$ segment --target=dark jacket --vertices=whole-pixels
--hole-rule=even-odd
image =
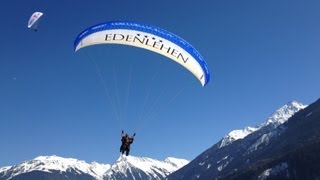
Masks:
[[[126,147],[130,147],[130,143],[131,145],[133,143],[135,134],[132,136],[128,136],[128,134],[125,134],[122,132],[121,138],[122,136],[121,140],[122,142],[122,146]]]

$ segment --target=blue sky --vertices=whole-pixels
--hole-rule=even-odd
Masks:
[[[1,27],[0,94],[0,135],[1,139],[0,166],[11,165],[42,155],[56,155],[75,158],[91,162],[112,163],[119,157],[120,135],[121,128],[130,133],[137,132],[137,136],[132,148],[132,155],[149,157],[161,160],[169,156],[184,158],[191,160],[215,143],[231,130],[259,124],[275,110],[291,100],[296,100],[308,105],[319,98],[320,86],[320,60],[320,21],[319,1],[274,0],[268,1],[245,0],[215,1],[187,1],[182,2],[165,0],[161,1],[67,1],[5,0],[0,2]],[[208,85],[203,88],[193,75],[175,63],[157,54],[137,48],[122,46],[97,46],[75,53],[73,49],[73,41],[81,31],[92,25],[111,20],[130,20],[158,26],[176,34],[185,39],[197,49],[205,59],[211,72],[211,79]],[[40,23],[38,33],[27,29],[27,20],[34,11],[43,11],[44,15]],[[112,95],[114,100],[119,99],[123,119],[117,118],[105,91],[104,85],[115,91]],[[149,114],[156,114],[151,118],[139,118]],[[94,61],[98,65],[101,75],[95,66]],[[114,87],[116,81],[118,89]]]

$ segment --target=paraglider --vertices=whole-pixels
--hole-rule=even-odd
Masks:
[[[44,15],[43,14],[42,12],[34,12],[29,19],[28,24],[28,28],[30,29],[34,29],[32,30],[37,31],[38,26],[40,18]]]
[[[184,40],[176,35],[158,27],[147,25],[142,23],[126,21],[110,21],[89,27],[78,35],[74,42],[74,47],[75,51],[88,46],[100,44],[119,44],[133,46],[146,49],[168,57],[181,65],[191,72],[201,83],[203,87],[209,82],[210,76],[207,64],[197,50]]]
[[[168,31],[155,26],[153,26],[137,22],[125,21],[111,21],[92,26],[86,29],[79,34],[74,41],[74,50],[76,52],[83,48],[95,45],[106,45],[115,44],[132,46],[148,50],[160,54],[181,65],[195,76],[200,82],[203,87],[209,82],[210,76],[209,70],[205,61],[198,51],[191,45],[183,39],[176,35]],[[92,56],[88,55],[89,59],[94,63],[105,90],[106,94],[116,118],[118,118],[121,128],[123,124],[123,120],[126,116],[126,110],[121,111],[121,108],[126,108],[130,88],[131,72],[130,70],[129,77],[128,90],[125,96],[126,100],[124,105],[121,105],[118,84],[117,85],[116,71],[110,62],[106,62],[109,67],[113,67],[114,79],[114,86],[110,83],[105,83],[102,74],[103,74]],[[146,102],[149,100],[153,102],[149,112],[144,116],[140,115],[138,119],[142,122],[143,118],[148,118],[148,120],[152,120],[162,108],[156,109],[159,111],[151,111],[155,109],[155,104],[158,103],[162,96],[164,91],[159,94],[158,98],[154,98],[151,100],[149,87],[145,95],[145,101],[141,105],[143,106],[142,110],[146,113]],[[122,143],[120,147],[120,153],[128,156],[130,151],[130,146],[133,142],[135,135],[130,136],[122,131],[121,138]],[[182,89],[167,102],[167,106],[182,90]],[[111,96],[110,89],[115,88],[115,96]],[[143,77],[154,77],[151,74],[147,74]],[[139,66],[143,69],[148,65],[144,67]]]

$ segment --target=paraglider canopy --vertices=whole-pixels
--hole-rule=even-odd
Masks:
[[[178,36],[168,31],[155,26],[153,26],[137,22],[125,21],[110,21],[89,27],[78,35],[74,42],[74,47],[75,51],[88,46],[100,44],[119,44],[133,46],[149,50],[165,56],[181,65],[192,73],[201,83],[203,87],[209,82],[210,76],[209,70],[207,64],[197,50],[194,48],[187,42]]]
[[[33,29],[33,30],[37,31],[37,27],[39,22],[39,20],[43,14],[42,12],[34,12],[29,19],[28,23],[28,27],[29,29]]]

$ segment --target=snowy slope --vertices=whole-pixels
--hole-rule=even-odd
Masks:
[[[10,170],[11,166],[4,166],[6,167],[1,167],[0,170],[0,174],[6,172],[9,168]]]
[[[87,179],[89,178],[98,180],[107,179],[122,179],[119,177],[131,177],[131,179],[141,179],[142,175],[146,179],[164,179],[168,175],[188,163],[188,161],[183,159],[169,158],[163,161],[160,161],[149,158],[132,156],[124,157],[120,156],[114,165],[104,164],[100,164],[96,162],[89,163],[79,160],[71,158],[64,158],[56,156],[40,156],[32,160],[23,162],[23,163],[13,166],[8,166],[0,168],[0,180],[5,179],[13,179],[22,175],[25,175],[36,172],[41,172],[41,178],[44,177],[43,173],[45,173],[48,180],[56,174],[62,175],[69,178],[68,179],[74,174],[76,174],[73,179]],[[38,177],[33,175],[32,177]]]
[[[223,147],[230,144],[236,140],[245,138],[248,135],[264,127],[271,125],[274,127],[276,127],[281,124],[282,124],[287,121],[290,117],[300,110],[305,108],[307,106],[303,104],[296,101],[291,101],[277,110],[268,118],[261,124],[257,126],[253,127],[249,127],[249,126],[241,130],[233,130],[222,139],[219,148]]]
[[[26,161],[18,165],[7,167],[3,171],[5,176],[9,179],[18,175],[31,172],[34,171],[40,171],[45,172],[52,173],[56,171],[63,172],[65,172],[73,170],[79,174],[87,174],[95,178],[96,179],[102,179],[103,175],[110,167],[110,165],[106,164],[99,164],[95,162],[89,164],[84,161],[79,160],[71,158],[64,158],[56,156],[40,156],[30,161]],[[1,175],[1,170],[0,173]]]
[[[171,173],[182,167],[188,163],[188,161],[183,159],[178,159],[170,157],[162,161],[155,160],[150,158],[142,157],[142,158],[131,156],[126,157],[120,157],[115,164],[111,166],[111,168],[106,172],[105,179],[115,180],[122,179],[163,179]]]
[[[286,173],[286,178],[289,179],[290,179],[289,173],[288,170],[288,164],[286,163],[280,163],[282,164],[275,165],[275,166],[264,171],[258,176],[259,180],[265,180],[269,178],[273,178],[270,176],[275,175],[277,175],[283,172],[284,172],[285,175]]]

